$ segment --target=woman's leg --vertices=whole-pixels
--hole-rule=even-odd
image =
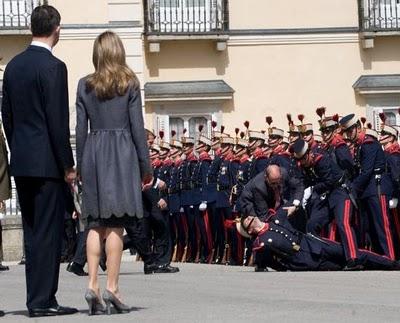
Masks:
[[[106,228],[106,243],[107,267],[107,289],[118,297],[119,293],[118,282],[119,278],[120,266],[123,248],[123,228]]]
[[[88,288],[94,290],[99,297],[98,269],[100,258],[102,250],[102,244],[104,237],[105,232],[105,228],[97,228],[95,229],[90,229],[87,238],[86,246],[89,280]]]

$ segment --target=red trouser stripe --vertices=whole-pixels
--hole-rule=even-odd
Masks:
[[[329,235],[328,239],[334,241],[336,241],[336,237],[337,227],[336,222],[334,219],[331,223],[330,228]]]
[[[203,218],[204,218],[205,227],[207,238],[207,245],[209,249],[210,252],[213,246],[212,243],[212,236],[210,228],[209,215],[207,210],[206,210]]]
[[[396,208],[394,209],[393,210],[393,215],[395,226],[397,236],[400,242],[400,221],[398,217],[399,216],[397,208]]]
[[[395,258],[394,252],[394,248],[391,234],[387,212],[386,201],[386,197],[385,195],[381,195],[380,199],[381,205],[382,216],[384,224],[384,228],[388,247],[389,251],[389,255],[390,259],[394,260]]]
[[[350,251],[350,255],[351,259],[355,259],[356,257],[356,251],[352,230],[350,226],[350,213],[351,201],[347,199],[345,201],[344,216],[343,223],[345,230],[345,232]]]

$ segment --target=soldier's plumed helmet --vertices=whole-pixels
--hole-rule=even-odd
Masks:
[[[298,139],[293,143],[292,148],[293,154],[296,159],[302,159],[307,152],[309,147],[307,142],[302,139]]]
[[[350,128],[358,123],[358,118],[354,115],[356,114],[350,114],[341,118],[339,122],[340,126],[345,130],[349,129]]]

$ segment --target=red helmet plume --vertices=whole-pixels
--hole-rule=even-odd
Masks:
[[[361,117],[360,120],[363,126],[364,126],[366,122],[366,118],[365,117]]]
[[[202,125],[201,123],[198,127],[198,131],[201,133],[203,131],[204,127],[203,123]]]
[[[225,126],[221,125],[220,131],[222,134],[223,132],[224,134]]]
[[[384,125],[386,121],[386,117],[385,113],[381,112],[380,114],[379,112],[379,117],[381,120]]]
[[[211,126],[213,129],[217,127],[217,122],[216,121],[212,121],[211,124]]]
[[[163,139],[164,137],[164,131],[159,131],[159,135],[160,139]]]
[[[176,131],[174,130],[171,131],[171,136],[172,138],[176,136]]]
[[[266,122],[270,127],[273,121],[272,117],[271,116],[267,116],[266,118]]]
[[[324,107],[320,107],[316,109],[316,112],[318,116],[322,119],[324,117],[326,110],[326,108]]]
[[[240,137],[242,140],[245,136],[245,133],[243,132],[244,131],[240,132]]]
[[[250,124],[249,121],[245,121],[244,124],[244,126],[248,129]]]
[[[340,121],[339,120],[339,116],[340,115],[336,114],[332,116],[332,120],[336,122]]]
[[[298,118],[301,123],[303,123],[304,117],[306,117],[302,114],[300,114],[299,113]]]

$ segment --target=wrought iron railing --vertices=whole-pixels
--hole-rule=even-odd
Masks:
[[[1,0],[0,7],[0,29],[26,29],[29,27],[31,14],[35,7],[41,4],[48,3],[44,0]]]
[[[400,0],[359,0],[360,27],[361,31],[400,31]]]
[[[229,29],[229,25],[228,0],[144,0],[145,24],[145,32],[148,34],[198,34],[211,33],[209,34],[222,33]]]

